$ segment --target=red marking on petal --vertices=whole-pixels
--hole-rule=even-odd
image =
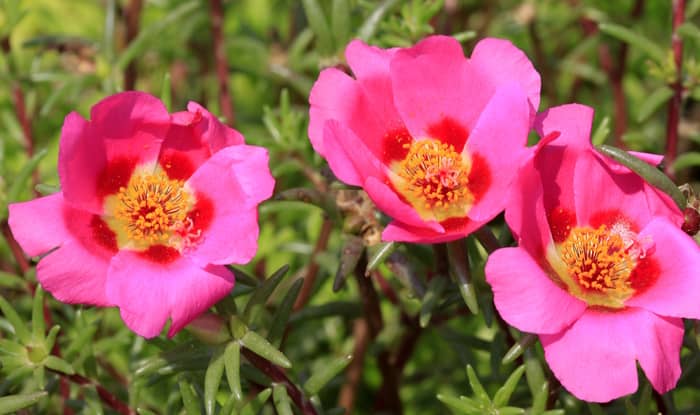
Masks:
[[[467,129],[455,120],[449,117],[445,117],[437,123],[430,125],[427,130],[428,136],[432,138],[437,139],[446,144],[452,145],[457,152],[461,153],[467,141],[469,135]]]
[[[146,250],[139,253],[144,258],[153,262],[163,264],[167,264],[171,263],[180,258],[180,253],[177,249],[163,245],[153,245]]]
[[[629,281],[636,294],[641,294],[656,283],[660,274],[660,268],[656,260],[650,257],[645,257],[647,258],[639,259],[636,266],[629,277]]]
[[[113,253],[117,253],[118,248],[116,235],[108,226],[101,217],[97,215],[93,215],[90,224],[94,241],[99,245],[107,249]]]
[[[194,125],[192,124],[198,123],[202,120],[203,116],[201,110],[197,109],[193,114],[192,120],[190,121],[189,125]]]
[[[214,205],[210,198],[201,193],[197,193],[196,198],[197,202],[193,208],[188,214],[188,218],[192,219],[192,231],[195,232],[199,230],[204,231],[209,227],[213,220],[214,214]]]
[[[561,207],[557,207],[548,213],[547,217],[553,239],[555,243],[561,243],[565,241],[576,224],[576,217],[575,212]]]
[[[452,217],[454,218],[449,218],[440,222],[440,226],[441,224],[445,230],[451,232],[458,231],[465,228],[469,225],[470,221],[469,217]]]
[[[117,157],[107,163],[105,167],[99,175],[97,182],[97,194],[101,197],[117,193],[121,187],[123,187],[127,185],[135,168],[137,162],[137,158]]]
[[[537,143],[537,147],[538,149],[548,144],[558,138],[561,134],[559,131],[555,131],[546,135]]]
[[[401,128],[389,131],[383,136],[383,143],[382,160],[388,164],[393,161],[398,160],[404,160],[409,151],[410,146],[413,141],[413,138],[405,127],[401,127]]]
[[[619,210],[617,209],[611,209],[597,212],[591,216],[589,225],[594,228],[597,228],[604,224],[607,228],[611,228],[614,224],[624,224],[629,227],[629,230],[635,233],[639,231],[638,226],[634,223]]]
[[[474,203],[477,203],[483,196],[489,188],[491,184],[491,178],[492,178],[489,166],[485,158],[477,154],[472,154],[471,159],[472,163],[468,179],[468,188],[474,198]]]
[[[194,165],[188,156],[184,153],[173,150],[164,150],[159,157],[159,163],[170,179],[177,180],[187,180],[194,172],[196,170]]]

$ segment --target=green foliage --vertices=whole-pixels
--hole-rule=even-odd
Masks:
[[[259,253],[249,265],[230,267],[236,275],[236,288],[207,314],[207,324],[196,322],[173,338],[140,339],[125,327],[116,309],[63,304],[40,290],[31,261],[26,269],[5,238],[0,245],[0,413],[64,413],[65,407],[86,414],[119,413],[115,401],[141,414],[309,414],[338,414],[351,405],[353,414],[380,413],[382,404],[395,395],[404,414],[567,414],[600,413],[642,415],[660,412],[662,401],[674,415],[696,413],[700,399],[697,330],[688,330],[682,353],[683,375],[676,390],[657,398],[645,380],[634,395],[600,406],[581,403],[561,388],[548,369],[537,336],[517,332],[499,320],[483,270],[490,241],[505,246],[515,243],[501,217],[493,221],[486,233],[447,245],[427,246],[378,241],[387,219],[356,189],[339,184],[308,142],[308,95],[320,71],[331,66],[349,73],[343,52],[348,42],[356,37],[378,47],[408,47],[431,33],[455,36],[468,56],[478,40],[488,36],[507,38],[526,53],[542,76],[542,109],[575,101],[597,109],[592,141],[605,154],[634,169],[684,207],[685,198],[661,171],[605,144],[631,150],[664,153],[669,109],[677,83],[683,88],[680,135],[682,154],[672,162],[678,181],[696,185],[700,157],[697,103],[700,98],[700,24],[697,20],[700,0],[686,1],[686,20],[676,31],[684,43],[684,57],[679,69],[672,52],[671,2],[644,2],[644,9],[634,12],[637,2],[585,0],[576,3],[541,0],[516,1],[348,0],[242,0],[222,2],[226,77],[235,110],[236,125],[249,143],[268,147],[276,185],[274,198],[260,207]],[[160,96],[170,111],[182,111],[191,99],[222,116],[211,34],[211,3],[193,0],[143,1],[135,36],[127,38],[127,15],[135,0],[75,0],[70,7],[53,0],[0,0],[0,159],[0,220],[5,230],[8,204],[60,191],[56,162],[62,121],[72,110],[89,117],[89,108],[105,96],[127,88],[126,72],[137,74],[132,87]]]

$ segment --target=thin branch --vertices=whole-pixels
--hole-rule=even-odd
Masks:
[[[235,122],[233,103],[230,95],[228,77],[228,69],[223,32],[223,25],[224,13],[222,0],[210,0],[210,11],[211,25],[216,71],[218,82],[220,110],[228,124],[232,126]]]
[[[101,401],[121,415],[135,415],[136,412],[101,385],[95,381],[78,374],[68,375],[67,374],[49,369],[49,371],[55,373],[63,378],[67,379],[76,384],[83,386],[89,385],[90,386],[94,386],[101,400]]]
[[[125,24],[126,28],[125,39],[125,46],[128,46],[136,37],[139,31],[141,11],[143,6],[143,0],[130,0],[124,13]],[[135,90],[136,80],[138,75],[137,70],[136,60],[132,60],[125,69],[124,78],[124,86],[125,90]]]
[[[29,269],[30,265],[21,248],[11,232],[8,221],[5,219],[0,222],[0,227],[2,234],[5,239],[16,262],[20,272],[24,275]],[[33,287],[30,288],[33,294]]]
[[[241,352],[246,359],[254,366],[267,375],[269,379],[276,383],[283,384],[292,400],[304,415],[318,415],[317,411],[309,400],[305,396],[303,392],[290,380],[282,369],[254,353],[246,348],[242,348]]]
[[[309,299],[320,268],[317,259],[319,254],[320,254],[326,250],[333,227],[333,223],[330,219],[325,218],[322,225],[320,233],[315,246],[310,256],[307,272],[299,295],[296,300],[293,309],[297,311],[305,306]]]
[[[673,18],[672,49],[676,72],[675,81],[670,85],[674,92],[669,104],[667,123],[666,152],[665,150],[665,171],[667,175],[673,179],[675,176],[675,170],[673,166],[678,150],[678,134],[683,90],[682,77],[683,42],[681,37],[678,33],[678,28],[682,25],[685,18],[685,0],[673,0]]]
[[[338,406],[346,409],[347,414],[353,413],[357,392],[362,376],[365,358],[370,339],[367,321],[363,317],[354,321],[353,330],[353,337],[355,341],[352,356],[352,360],[347,368],[346,381],[342,386],[339,395]]]

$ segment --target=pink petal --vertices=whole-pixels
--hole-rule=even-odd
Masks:
[[[345,51],[346,60],[352,71],[358,80],[366,80],[381,77],[388,77],[389,71],[390,61],[398,49],[397,48],[385,49],[369,45],[358,39],[355,39],[348,44]]]
[[[412,226],[395,220],[386,226],[382,234],[382,241],[395,241],[428,244],[442,243],[456,240],[464,237],[468,234],[479,228],[483,224],[479,224],[474,222],[469,223],[467,227],[456,232],[445,231],[439,232],[429,228]]]
[[[52,251],[40,260],[37,269],[37,278],[44,288],[61,301],[69,303],[82,303],[98,305],[110,305],[104,295],[104,282],[108,263],[112,254],[95,240],[95,230],[91,228],[91,214],[74,209],[65,204],[62,194],[58,193],[26,202],[9,205],[9,224],[14,236],[22,248],[32,257]]]
[[[489,257],[485,267],[486,278],[493,290],[495,307],[506,322],[522,331],[540,334],[553,334],[565,329],[573,322],[580,317],[586,308],[586,304],[574,297],[558,286],[547,276],[533,258],[523,248],[505,248],[494,251]]]
[[[534,166],[541,174],[542,187],[544,191],[543,198],[545,210],[549,213],[558,208],[571,212],[575,212],[574,192],[579,190],[573,186],[575,166],[581,154],[592,150],[590,142],[590,132],[593,115],[593,110],[589,107],[577,104],[568,104],[550,109],[538,115],[535,120],[535,128],[541,137],[541,144],[537,146],[534,161]]]
[[[235,145],[244,144],[244,138],[242,134],[236,130],[229,127],[221,122],[206,109],[196,102],[190,101],[187,106],[188,112],[196,114],[195,119],[201,117],[200,121],[193,124],[197,134],[201,137],[204,142],[209,144],[209,146],[212,154],[228,146]]]
[[[624,312],[604,313],[588,310],[569,328],[558,334],[544,334],[540,337],[549,367],[565,388],[579,399],[594,402],[606,402],[636,391],[638,385],[637,372],[635,361],[635,348],[634,339],[643,328],[633,325],[629,317],[640,311],[628,310]]]
[[[601,215],[622,216],[631,223],[633,231],[637,231],[652,219],[648,206],[645,192],[647,188],[645,183],[637,174],[630,172],[622,174],[611,171],[606,160],[592,151],[583,151],[575,165],[574,181],[576,212],[579,224],[598,226],[591,220]],[[606,192],[604,197],[592,197],[602,191]]]
[[[66,116],[61,132],[61,137],[59,145],[58,170],[62,191],[66,199],[76,207],[98,214],[102,214],[102,196],[98,192],[98,178],[107,164],[106,152],[104,141],[94,134],[94,127],[78,114],[73,112]]]
[[[606,402],[634,392],[638,384],[635,359],[639,359],[642,367],[654,386],[662,391],[675,384],[680,374],[680,367],[678,363],[683,330],[679,320],[666,320],[642,309],[628,308],[623,311],[613,312],[602,312],[587,310],[580,319],[568,329],[559,334],[540,336],[545,352],[545,357],[550,367],[565,388],[580,399],[595,402]]]
[[[55,298],[65,303],[77,304],[88,304],[100,306],[110,306],[114,305],[106,298],[105,287],[109,259],[92,251],[82,243],[75,239],[71,238],[63,242],[59,248],[42,258],[37,266],[37,279],[45,290],[51,292]]]
[[[663,160],[664,156],[660,154],[649,153],[632,151],[628,151],[629,154],[634,156],[638,158],[655,167],[661,164]]]
[[[541,175],[535,168],[531,153],[530,159],[523,164],[517,174],[508,196],[505,212],[505,219],[519,245],[535,258],[544,258],[548,247],[552,244],[552,237],[544,205],[542,182]]]
[[[411,48],[398,50],[391,62],[391,76],[395,103],[404,122],[413,137],[422,138],[430,136],[428,131],[431,125],[439,124],[445,118],[452,119],[469,130],[473,127],[479,115],[494,91],[479,75],[464,56],[461,46],[454,38],[445,36],[429,36]]]
[[[65,202],[61,192],[55,194],[20,203],[9,204],[9,225],[13,235],[24,251],[30,256],[37,256],[43,254],[56,247],[71,237],[64,223],[63,216]]]
[[[383,175],[381,165],[375,156],[353,132],[346,127],[335,120],[328,120],[325,125],[324,132],[324,144],[327,151],[326,158],[334,174],[342,181],[351,185],[360,186],[366,176],[378,176]]]
[[[593,109],[587,106],[578,104],[568,104],[554,107],[553,107],[537,115],[534,127],[540,136],[544,137],[557,132],[561,134],[555,141],[557,145],[565,146],[580,149],[587,148],[591,148],[590,135],[593,117]]]
[[[641,181],[644,195],[647,203],[648,217],[657,216],[662,216],[671,220],[680,227],[684,220],[683,214],[672,199],[665,193],[657,189],[650,185],[645,181],[638,178],[637,181]],[[601,163],[606,166],[609,170],[622,175],[627,175],[624,177],[638,177],[636,173],[634,173],[628,168],[605,156],[597,152],[595,154]],[[662,156],[646,153],[639,153],[629,152],[632,154],[651,164],[662,159]]]
[[[655,390],[662,394],[667,392],[674,388],[681,374],[680,356],[684,333],[684,327],[681,319],[663,317],[650,313],[645,313],[646,323],[649,327],[642,330],[638,333],[637,346],[637,359],[645,374],[650,381]]]
[[[443,233],[444,228],[435,221],[423,221],[413,207],[402,201],[390,187],[378,179],[370,176],[366,178],[363,187],[366,192],[379,209],[392,218],[398,221],[411,226],[429,229],[434,232]]]
[[[328,155],[324,145],[324,125],[327,120],[332,119],[347,122],[354,110],[364,98],[361,94],[355,81],[345,73],[335,68],[323,69],[311,90],[309,99],[310,105],[310,119],[308,133],[311,143],[315,151],[325,157]]]
[[[140,162],[148,162],[156,159],[170,123],[170,116],[162,102],[156,98],[146,93],[135,91],[128,91],[110,96],[93,106],[91,112],[92,139],[104,139],[108,160],[123,157],[130,158],[136,156]]]
[[[390,82],[388,74],[356,81],[337,69],[332,68],[322,71],[310,94],[310,113],[309,136],[315,150],[327,158],[332,156],[331,152],[326,149],[324,143],[325,123],[330,120],[336,120],[353,132],[376,157],[380,157],[384,147],[384,139],[388,132],[403,127],[403,123],[394,107]]]
[[[626,305],[644,308],[658,314],[671,317],[700,318],[700,301],[697,296],[700,291],[700,250],[694,240],[679,229],[674,223],[663,217],[656,217],[640,232],[639,239],[644,240],[649,237],[653,242],[653,248],[649,256],[658,267],[658,275],[654,284],[644,291],[627,300]]]
[[[490,171],[490,185],[481,199],[477,201],[469,212],[469,217],[477,221],[487,221],[493,218],[505,208],[506,200],[504,195],[508,193],[512,181],[520,164],[527,153],[526,149],[527,137],[529,129],[529,111],[526,97],[518,84],[510,83],[498,89],[482,113],[467,143],[466,151],[470,154],[476,154],[486,159],[487,164]]]
[[[172,318],[172,324],[168,334],[173,335],[198,315],[210,307],[230,292],[234,283],[233,275],[222,267],[209,267],[203,270],[184,257],[168,264],[156,263],[145,259],[135,252],[122,251],[115,256],[110,265],[106,286],[107,298],[119,307],[122,318],[128,327],[139,335],[149,338],[157,336],[161,331],[168,318]]]
[[[267,150],[260,147],[244,145],[236,145],[221,150],[215,154],[193,174],[187,183],[198,193],[213,203],[213,211],[211,224],[204,231],[201,242],[186,253],[204,263],[225,264],[232,263],[246,263],[254,256],[257,250],[258,227],[257,218],[257,204],[271,196],[274,186],[274,181],[269,171]]]
[[[517,82],[523,89],[527,95],[533,116],[539,106],[541,81],[540,76],[526,55],[508,40],[490,38],[486,38],[477,43],[471,55],[470,61],[483,78],[488,80],[494,90],[500,85],[513,81]]]

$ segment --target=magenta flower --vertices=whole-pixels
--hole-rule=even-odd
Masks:
[[[465,236],[489,221],[505,207],[504,195],[513,178],[520,159],[524,156],[527,135],[539,101],[540,77],[524,54],[506,40],[486,39],[478,43],[469,59],[465,58],[460,44],[451,37],[431,36],[411,48],[386,50],[369,46],[358,40],[351,42],[346,49],[346,59],[356,78],[334,68],[322,71],[311,92],[309,136],[314,149],[326,158],[335,175],[347,184],[361,186],[380,209],[394,219],[383,232],[383,239],[429,243],[453,240]]]
[[[680,376],[679,354],[684,330],[681,318],[700,318],[700,251],[694,241],[679,229],[684,217],[669,197],[648,185],[641,177],[596,152],[589,143],[592,109],[579,105],[567,105],[550,109],[537,118],[535,127],[544,139],[519,172],[506,211],[506,219],[519,243],[519,247],[499,249],[490,256],[486,266],[486,278],[493,288],[495,305],[506,322],[524,331],[538,334],[550,367],[563,386],[582,400],[604,402],[634,392],[638,387],[636,360],[656,390],[662,393],[672,389]],[[647,160],[658,162],[660,157],[646,156]]]
[[[223,264],[248,262],[257,251],[257,204],[271,196],[274,181],[269,172],[267,150],[245,144],[242,134],[225,126],[197,103],[189,103],[188,111],[170,114],[159,100],[145,93],[125,92],[104,99],[92,108],[89,122],[75,112],[66,116],[61,135],[58,166],[62,192],[28,202],[11,204],[9,222],[15,238],[30,256],[44,255],[37,266],[37,277],[42,286],[63,302],[119,307],[122,318],[133,331],[146,338],[158,335],[169,317],[173,321],[167,334],[171,336],[232,290],[235,277]]]

